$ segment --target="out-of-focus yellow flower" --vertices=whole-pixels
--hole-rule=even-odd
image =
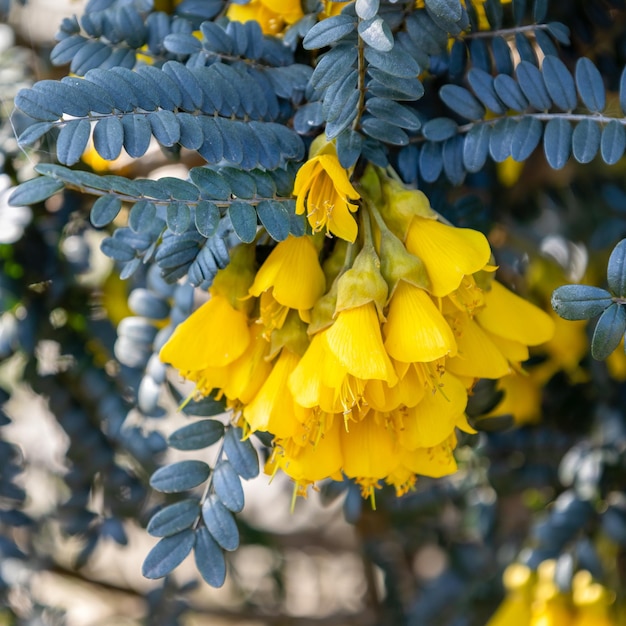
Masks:
[[[357,235],[357,224],[352,214],[359,206],[353,202],[361,197],[350,182],[346,170],[341,167],[333,145],[328,143],[324,150],[312,157],[301,167],[296,176],[293,194],[297,196],[296,205],[296,214],[305,214],[313,231],[318,232],[324,230],[350,242],[354,242]]]
[[[529,567],[519,563],[513,563],[507,567],[503,575],[503,581],[507,594],[504,600],[487,624],[487,626],[528,626],[531,616],[532,591],[533,575]]]
[[[230,3],[226,16],[231,20],[241,22],[256,21],[264,34],[276,35],[282,32],[286,26],[294,23],[303,17],[300,0],[250,0],[250,2],[243,4]]]

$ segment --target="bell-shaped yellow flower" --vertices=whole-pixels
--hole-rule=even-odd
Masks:
[[[260,303],[266,314],[261,316],[263,320],[270,329],[282,327],[289,308],[297,310],[305,321],[309,321],[308,312],[325,291],[325,277],[319,262],[317,251],[310,236],[298,237],[290,236],[277,244],[258,271],[253,282],[249,289],[250,294],[257,297],[266,293],[272,297]],[[272,308],[275,302],[277,306]]]
[[[497,281],[493,281],[490,290],[485,293],[485,307],[475,315],[481,326],[495,335],[527,345],[534,346],[548,341],[554,335],[555,323],[549,315],[531,303],[510,291]]]
[[[383,422],[369,413],[364,419],[349,422],[349,430],[343,429],[340,436],[343,459],[343,472],[349,477],[359,479],[367,484],[381,480],[393,471],[399,464],[396,442],[393,431],[385,426]]]
[[[448,438],[452,433],[460,416],[464,413],[467,403],[467,392],[464,385],[451,374],[445,373],[441,378],[440,386],[435,391],[426,393],[421,401],[415,407],[405,408],[402,412],[402,427],[397,434],[399,443],[404,449],[412,450],[419,448],[429,448],[440,444]]]
[[[185,321],[178,325],[170,338],[161,349],[159,356],[162,361],[171,364],[183,374],[211,367],[222,367],[231,363],[243,354],[249,343],[248,321],[245,314],[233,308],[227,299],[220,295],[213,295],[210,299],[189,316]]]
[[[383,380],[393,386],[397,381],[397,376],[383,344],[375,303],[371,302],[364,305],[341,311],[333,324],[324,333],[328,348],[351,375],[365,380],[372,379]]]
[[[251,431],[261,430],[270,432],[280,438],[287,438],[296,435],[301,426],[305,409],[295,404],[287,385],[288,378],[300,358],[285,348],[276,361],[272,370],[257,394],[251,402],[244,408],[243,415],[249,426]],[[296,416],[297,412],[301,415],[299,420]]]
[[[414,217],[409,228],[406,241],[407,249],[423,261],[430,280],[430,289],[433,295],[441,297],[447,295],[459,287],[464,276],[473,274],[486,266],[492,253],[489,244],[484,234],[471,229],[449,226],[436,220],[420,217]]]
[[[448,355],[453,356],[457,353],[456,342],[452,330],[428,294],[423,290],[404,281],[400,281],[390,301],[386,322],[383,328],[385,339],[385,347],[389,355],[398,361],[409,362],[429,362]]]
[[[455,473],[457,469],[457,465],[453,453],[457,443],[456,435],[453,432],[448,438],[441,443],[432,447],[420,448],[402,453],[401,458],[401,465],[413,473],[437,478]]]
[[[324,230],[350,242],[354,242],[358,231],[357,224],[352,214],[359,206],[353,202],[361,197],[350,182],[346,171],[341,166],[331,143],[322,152],[308,160],[297,173],[294,185],[294,193],[297,197],[296,204],[296,214],[305,213],[312,229],[316,232]]]

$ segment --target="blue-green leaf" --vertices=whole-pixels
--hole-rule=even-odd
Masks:
[[[460,86],[451,84],[446,84],[440,89],[439,94],[441,99],[452,111],[466,119],[474,121],[482,119],[485,115],[485,109],[481,103],[466,89]]]
[[[421,125],[419,118],[414,110],[395,101],[382,98],[373,97],[366,100],[366,110],[376,117],[387,122],[405,129],[415,131],[419,129]]]
[[[217,495],[222,503],[232,512],[239,512],[244,508],[245,499],[240,477],[228,460],[222,460],[215,466],[213,474],[213,486]]]
[[[191,222],[191,213],[188,205],[183,202],[172,201],[167,205],[166,214],[166,218],[168,227],[173,233],[178,235],[184,233],[187,229]]]
[[[490,110],[498,114],[505,114],[505,108],[499,98],[494,88],[492,76],[486,72],[478,68],[471,68],[467,75],[468,81],[474,92],[480,101]]]
[[[565,65],[560,59],[554,56],[546,56],[543,61],[542,70],[545,85],[548,92],[554,103],[563,111],[570,111],[575,109],[577,105],[577,99],[574,79]]]
[[[425,123],[422,128],[422,132],[425,138],[436,142],[445,141],[458,133],[458,125],[451,118],[439,117],[438,118],[434,118]]]
[[[160,468],[153,473],[150,479],[150,484],[153,489],[165,493],[177,493],[191,489],[201,484],[207,480],[210,472],[210,468],[205,462],[196,460],[184,460]]]
[[[356,22],[353,16],[343,14],[342,15],[334,16],[319,22],[310,29],[304,38],[302,44],[304,48],[310,50],[322,48],[331,45],[352,32],[356,29]]]
[[[553,308],[558,315],[567,320],[587,320],[600,314],[612,304],[612,296],[608,291],[594,286],[580,285],[565,285],[558,288],[553,292],[551,302]]]
[[[228,212],[235,234],[245,243],[251,243],[254,239],[256,235],[257,225],[257,214],[253,207],[248,203],[240,201],[233,201],[230,206]]]
[[[365,134],[379,141],[396,145],[407,145],[409,141],[408,135],[399,127],[385,120],[369,116],[364,116],[361,122],[362,129]]]
[[[611,120],[604,128],[602,132],[601,143],[601,155],[606,164],[612,165],[616,163],[623,155],[626,148],[626,132],[622,124],[616,120]]]
[[[466,135],[463,150],[463,163],[468,172],[477,172],[481,170],[484,165],[489,154],[489,148],[491,128],[488,124],[477,124],[471,128]]]
[[[462,7],[459,0],[426,0],[425,5],[428,11],[434,16],[442,21],[456,23],[462,18]]]
[[[29,126],[21,132],[18,138],[18,144],[21,146],[27,146],[32,145],[54,126],[51,122],[39,122]]]
[[[394,44],[393,34],[388,24],[378,15],[373,18],[361,21],[358,26],[358,33],[365,43],[372,48],[381,52],[388,52],[393,48]]]
[[[511,155],[513,159],[519,162],[525,161],[534,151],[541,140],[543,129],[541,122],[535,118],[524,117],[516,126],[513,133],[511,144]]]
[[[593,112],[599,112],[603,111],[606,105],[606,97],[604,83],[601,73],[591,60],[585,57],[582,57],[577,60],[575,73],[576,83],[578,91],[583,102],[588,109]]]
[[[517,123],[512,118],[502,118],[494,124],[490,137],[489,150],[493,160],[499,163],[504,161],[511,155],[513,138],[514,134],[514,129]]]
[[[112,222],[117,216],[121,210],[122,204],[121,200],[117,197],[113,195],[104,195],[97,199],[91,209],[90,218],[91,223],[97,228],[105,226]]]
[[[21,89],[17,94],[15,98],[15,106],[31,117],[36,120],[47,121],[51,122],[59,120],[63,116],[63,111],[57,107],[55,103],[49,101],[44,94],[33,89]]]
[[[516,68],[516,74],[519,85],[522,91],[532,106],[539,111],[543,111],[547,110],[551,107],[552,103],[544,82],[542,75],[538,68],[526,61],[521,61]]]
[[[465,169],[463,165],[463,152],[464,136],[456,135],[444,142],[442,150],[443,168],[448,180],[454,185],[461,185],[465,176]]]
[[[100,247],[102,252],[107,256],[119,262],[130,262],[134,260],[136,256],[134,248],[124,241],[114,237],[108,237],[102,241]]]
[[[195,224],[199,233],[205,237],[210,238],[214,235],[218,227],[220,219],[220,212],[218,208],[214,203],[206,201],[202,201],[197,204],[195,212]]]
[[[202,577],[209,585],[216,588],[220,587],[224,584],[226,573],[226,565],[223,551],[215,541],[206,527],[202,527],[196,530],[196,539],[194,553],[196,566]]]
[[[621,73],[619,89],[619,95],[620,107],[625,116],[626,114],[626,66]]]
[[[609,258],[607,272],[607,280],[609,288],[615,295],[622,297],[626,297],[626,239],[622,239],[614,248]]]
[[[148,122],[149,120],[154,135],[158,142],[167,147],[174,145],[180,140],[180,127],[176,116],[173,112],[166,110],[159,110],[148,115]]]
[[[547,124],[544,133],[544,150],[547,160],[551,167],[557,170],[563,168],[569,157],[571,149],[572,128],[570,124],[567,120],[560,118],[556,118],[550,120]]]
[[[560,43],[566,46],[570,46],[570,31],[568,27],[563,24],[559,22],[551,22],[546,25],[548,30],[553,37]]]
[[[121,121],[124,135],[123,144],[128,155],[134,158],[138,158],[144,155],[148,149],[152,137],[151,126],[145,115],[140,114],[124,115]]]
[[[151,202],[147,200],[141,200],[133,205],[130,211],[129,218],[129,227],[136,232],[149,231],[156,217],[156,206]]]
[[[222,438],[224,434],[224,427],[221,421],[208,419],[195,422],[178,429],[169,436],[168,441],[170,446],[179,450],[196,450],[205,448],[211,446]]]
[[[99,120],[96,124],[93,133],[93,140],[95,149],[102,158],[106,160],[115,160],[119,155],[123,146],[124,134],[122,123],[118,117],[111,116]]]
[[[422,178],[427,182],[435,182],[438,178],[443,168],[442,150],[442,146],[441,142],[428,141],[424,143],[419,155],[419,165]]]
[[[357,16],[363,20],[368,20],[373,18],[378,12],[380,3],[379,0],[356,0],[355,5],[355,9]]]
[[[401,78],[414,78],[418,76],[420,72],[420,68],[417,62],[410,56],[399,50],[397,46],[387,52],[381,52],[370,47],[366,47],[365,52],[365,57],[368,63],[374,67],[379,69],[388,74]]]
[[[208,530],[213,538],[223,549],[231,551],[236,550],[239,545],[239,532],[232,513],[224,506],[216,494],[211,494],[204,502],[202,508],[202,516]]]
[[[207,167],[197,167],[190,170],[190,178],[200,191],[201,197],[210,200],[229,200],[231,196],[231,189],[229,185],[219,173]]]
[[[181,55],[191,55],[202,50],[202,43],[197,38],[190,34],[178,33],[169,33],[163,40],[163,45],[165,49],[174,54]]]
[[[229,460],[234,468],[241,477],[248,480],[257,476],[259,472],[259,463],[257,453],[249,440],[241,440],[243,433],[240,428],[234,427],[227,430],[224,439],[224,450]]]
[[[161,539],[148,554],[142,566],[142,573],[146,578],[155,579],[161,578],[167,575],[177,567],[188,556],[195,544],[195,535],[192,530],[186,529],[174,535]]]
[[[626,330],[626,308],[620,304],[614,303],[601,314],[593,334],[591,345],[591,352],[594,359],[601,360],[606,359],[618,346]]]
[[[497,94],[504,104],[510,108],[517,111],[523,111],[528,107],[529,103],[516,81],[510,76],[506,74],[500,74],[494,78],[494,88]]]
[[[288,237],[290,225],[289,214],[282,202],[267,200],[262,200],[257,206],[257,213],[260,221],[270,236],[276,241],[282,241]]]
[[[186,499],[165,507],[152,516],[147,526],[147,532],[153,536],[158,537],[165,537],[173,535],[191,527],[200,515],[200,506],[198,500],[194,499]]]
[[[24,206],[34,204],[45,200],[59,191],[63,189],[64,185],[63,181],[50,178],[45,176],[41,176],[22,183],[12,192],[8,202],[12,206]]]
[[[594,158],[600,148],[601,136],[601,132],[597,123],[590,119],[584,119],[579,122],[574,129],[572,136],[572,151],[576,160],[581,163],[588,163]]]
[[[66,165],[72,165],[79,161],[85,149],[90,136],[91,129],[90,122],[86,119],[70,120],[62,127],[57,140],[57,156],[59,161]]]

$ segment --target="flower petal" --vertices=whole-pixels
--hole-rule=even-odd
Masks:
[[[456,354],[457,349],[454,335],[450,327],[429,296],[425,291],[404,281],[400,281],[395,292],[390,301],[386,324],[384,325],[385,347],[391,357],[404,362],[425,362],[432,361],[444,356]]]
[[[431,282],[431,290],[434,296],[444,296],[450,293],[460,285],[464,275],[472,274],[480,270],[488,263],[491,253],[489,243],[483,234],[475,230],[445,225],[435,220],[419,217],[414,217],[409,228],[406,243],[407,249],[421,259],[425,265]]]

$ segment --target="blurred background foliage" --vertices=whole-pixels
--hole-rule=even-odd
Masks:
[[[154,513],[175,500],[149,489],[150,474],[167,463],[190,457],[167,448],[166,437],[198,416],[215,414],[215,401],[188,404],[181,413],[176,406],[189,389],[172,380],[154,354],[168,328],[189,316],[198,297],[189,283],[166,282],[156,261],[134,264],[127,280],[119,279],[128,259],[107,258],[100,250],[103,239],[124,225],[126,209],[97,229],[88,218],[94,199],[71,188],[21,207],[8,205],[13,187],[35,176],[34,166],[55,161],[54,143],[43,141],[36,151],[22,149],[15,138],[29,126],[12,101],[19,90],[43,79],[59,79],[68,69],[51,65],[51,21],[60,26],[59,2],[4,2],[0,9],[0,254],[0,624],[173,624],[406,624],[412,626],[502,624],[626,624],[626,359],[622,346],[602,362],[590,358],[591,323],[556,319],[557,336],[532,354],[525,377],[479,382],[467,411],[481,429],[478,435],[464,435],[458,450],[459,473],[444,479],[420,479],[415,490],[398,500],[390,490],[379,492],[375,512],[354,485],[330,483],[290,512],[291,484],[262,476],[244,483],[246,507],[237,518],[241,546],[226,557],[229,575],[221,590],[210,589],[188,562],[160,582],[141,578],[141,563],[155,542],[144,531]],[[606,287],[606,267],[611,250],[626,234],[625,158],[568,159],[559,169],[549,166],[551,148],[531,150],[525,159],[490,159],[458,176],[450,165],[442,175],[429,173],[432,154],[420,157],[439,127],[431,126],[432,134],[388,155],[407,183],[417,183],[440,213],[456,225],[479,229],[489,236],[501,280],[549,311],[552,290],[568,282]],[[599,69],[606,94],[606,114],[621,119],[620,100],[626,56],[626,5],[620,0],[535,1],[470,3],[480,29],[489,30],[503,10],[506,30],[500,34],[516,63],[551,45],[570,72],[584,56]],[[443,84],[461,84],[471,67],[492,72],[490,52],[475,30],[430,52],[421,79],[429,88],[421,105],[422,124],[451,114],[435,95]],[[148,178],[186,177],[195,160],[176,149],[155,146],[139,158],[104,160],[91,148],[74,167],[79,171]],[[207,11],[221,12],[224,2],[187,3],[162,33],[179,35],[156,61],[190,56],[180,51]],[[523,16],[517,24],[560,23],[570,29],[568,46],[557,26],[555,39],[533,38],[513,27],[512,8]],[[126,42],[154,63],[159,41],[132,41],[130,27]],[[283,35],[295,46],[308,24],[299,24]],[[154,10],[173,17],[176,3],[155,2]],[[81,16],[86,5],[70,2],[63,10]],[[75,23],[66,19],[60,30],[62,39],[75,30]],[[366,157],[383,159],[372,142]]]

